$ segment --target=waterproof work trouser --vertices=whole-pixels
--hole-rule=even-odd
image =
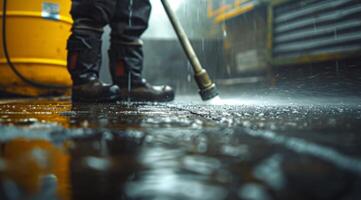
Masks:
[[[72,76],[73,80],[88,73],[96,74],[98,76],[100,65],[99,56],[93,56],[98,54],[104,26],[110,25],[111,29],[111,49],[109,50],[110,64],[113,80],[122,78],[131,75],[134,80],[141,79],[141,74],[143,67],[143,56],[141,36],[147,28],[151,10],[151,5],[149,0],[72,0],[72,6],[71,13],[74,23],[72,29],[72,34],[69,38],[67,47],[70,55],[74,55],[70,52],[80,52],[80,56],[76,55],[79,62],[86,63],[77,68],[73,66],[69,70]],[[68,65],[77,65],[74,58],[68,56]],[[84,54],[81,52],[87,52]]]

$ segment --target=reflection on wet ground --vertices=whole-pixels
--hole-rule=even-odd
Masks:
[[[176,103],[168,104],[85,104],[73,105],[66,99],[39,99],[35,100],[4,100],[0,102],[0,199],[59,199],[63,200],[78,199],[258,199],[361,199],[361,140],[359,135],[361,128],[361,103],[302,103],[301,99],[298,104],[280,103],[241,103],[237,105],[213,105]]]

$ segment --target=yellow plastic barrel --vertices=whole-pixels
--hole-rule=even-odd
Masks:
[[[70,33],[72,21],[69,13],[71,5],[71,0],[7,0],[7,20],[6,27],[8,51],[12,62],[20,73],[25,77],[30,80],[44,84],[54,85],[71,86],[71,80],[66,68],[66,41]],[[34,96],[60,94],[68,93],[68,89],[47,89],[34,87],[24,82],[18,77],[13,72],[7,64],[2,46],[3,41],[1,37],[0,42],[1,46],[0,57],[0,91],[19,95]],[[0,16],[3,17],[3,0],[0,0]],[[2,34],[2,27],[0,33]]]

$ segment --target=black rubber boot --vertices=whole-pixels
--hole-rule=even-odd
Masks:
[[[140,102],[169,102],[174,100],[175,95],[173,89],[169,86],[165,85],[161,86],[155,86],[151,85],[144,79],[140,81],[132,81],[130,87],[126,81],[118,81],[115,83],[119,86],[121,93],[121,100],[125,100],[130,99],[131,101]]]
[[[74,85],[72,89],[72,101],[75,102],[82,103],[80,102],[89,103],[113,102],[120,100],[120,90],[118,86],[103,83],[96,78],[92,79],[89,79],[86,83],[78,85]]]
[[[69,39],[67,48],[68,50],[68,62],[67,66],[70,73],[73,81],[72,94],[72,102],[110,102],[118,100],[120,96],[120,91],[119,87],[115,85],[111,85],[102,83],[99,79],[99,72],[101,60],[101,41],[96,38],[86,38],[72,35]]]
[[[144,58],[141,44],[114,44],[113,42],[110,51],[109,50],[110,66],[111,72],[114,84],[118,85],[121,91],[121,99],[124,100],[131,99],[129,100],[140,102],[166,102],[173,101],[175,96],[174,91],[171,87],[166,85],[158,86],[154,86],[150,84],[144,79],[142,79],[143,61]]]

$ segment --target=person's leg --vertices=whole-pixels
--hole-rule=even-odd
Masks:
[[[149,0],[118,0],[117,8],[114,16],[110,24],[112,29],[111,36],[111,47],[109,51],[110,65],[110,69],[114,83],[118,85],[121,89],[123,97],[129,97],[135,101],[170,101],[174,99],[174,91],[168,86],[154,87],[147,83],[142,77],[143,64],[144,60],[143,49],[143,44],[140,38],[148,27],[148,25],[151,9],[151,5]],[[130,88],[130,94],[128,91]]]
[[[112,100],[118,98],[120,93],[118,87],[104,84],[98,80],[101,61],[101,36],[103,32],[103,27],[108,24],[113,15],[115,10],[116,0],[72,0],[72,5],[71,14],[74,22],[72,28],[72,33],[67,42],[68,57],[67,64],[68,70],[73,80],[72,101],[86,101],[95,102]]]

